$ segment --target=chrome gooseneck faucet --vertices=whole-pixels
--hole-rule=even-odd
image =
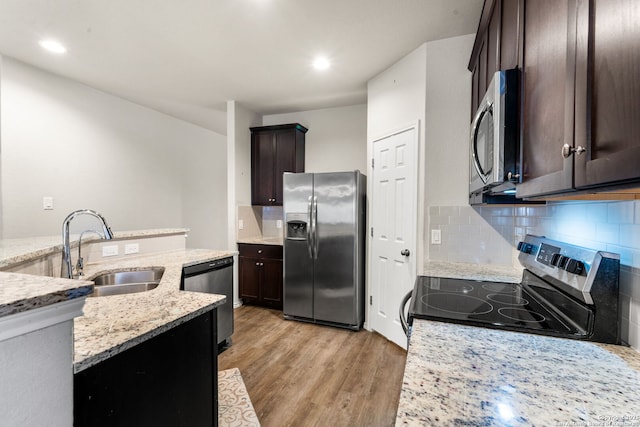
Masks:
[[[63,222],[63,228],[62,232],[63,242],[63,255],[61,273],[61,277],[66,278],[73,278],[73,268],[71,259],[71,255],[69,231],[71,221],[78,216],[87,215],[97,218],[101,223],[103,231],[101,237],[107,240],[113,239],[113,234],[104,217],[95,211],[87,209],[83,209],[81,210],[76,210],[68,215]],[[82,261],[80,261],[78,266],[81,271],[82,268]],[[94,230],[85,230],[87,231],[95,232]]]

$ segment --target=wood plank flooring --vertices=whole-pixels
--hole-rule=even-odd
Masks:
[[[250,306],[242,306],[234,311],[235,330],[232,337],[233,345],[218,356],[219,370],[238,367],[262,427],[281,426],[394,426],[406,355],[405,351],[378,334],[362,330],[358,332],[282,319],[282,311]]]

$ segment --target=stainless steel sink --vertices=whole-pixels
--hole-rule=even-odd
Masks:
[[[143,292],[151,290],[157,287],[164,272],[164,268],[158,267],[141,270],[122,270],[101,274],[93,278],[95,286],[92,296],[104,296]]]

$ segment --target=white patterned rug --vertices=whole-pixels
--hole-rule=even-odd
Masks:
[[[260,424],[248,394],[240,373],[239,369],[234,368],[218,372],[218,416],[219,426],[229,427],[244,426],[254,426],[259,427]]]

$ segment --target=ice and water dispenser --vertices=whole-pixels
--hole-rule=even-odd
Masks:
[[[308,224],[308,218],[306,213],[288,213],[286,216],[286,238],[292,240],[307,240]]]

